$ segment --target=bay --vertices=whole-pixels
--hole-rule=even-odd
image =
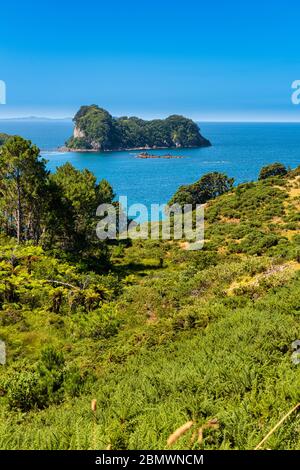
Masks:
[[[151,203],[163,204],[167,202],[180,185],[189,184],[199,179],[203,174],[213,171],[224,172],[238,183],[257,179],[261,167],[267,164],[279,161],[290,167],[294,168],[300,164],[300,123],[201,123],[201,133],[212,142],[212,147],[195,149],[151,150],[147,153],[160,155],[168,153],[183,157],[179,159],[141,159],[137,158],[138,151],[83,153],[60,152],[56,149],[62,145],[72,133],[73,125],[72,121],[41,121],[35,120],[29,121],[1,120],[0,125],[0,132],[6,132],[10,134],[18,134],[30,139],[40,147],[42,156],[48,160],[47,165],[51,172],[66,162],[70,162],[78,169],[89,168],[99,179],[106,178],[113,187],[117,196],[127,196],[129,204],[142,203],[149,207]]]

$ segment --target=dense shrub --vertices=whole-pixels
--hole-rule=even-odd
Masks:
[[[287,170],[285,166],[282,164],[277,162],[266,166],[262,168],[259,175],[259,179],[261,180],[266,179],[270,177],[281,176],[283,176],[287,174]]]
[[[210,200],[215,198],[231,190],[233,186],[234,181],[235,180],[222,173],[215,172],[209,173],[201,177],[196,183],[186,186],[181,186],[167,204],[170,206],[177,204],[181,206],[185,204],[190,204],[194,207],[198,204],[203,204]]]
[[[34,367],[13,372],[3,381],[2,386],[10,409],[18,409],[22,411],[28,411],[32,409],[42,409],[54,403],[60,403],[66,395],[73,396],[78,396],[83,390],[86,383],[90,377],[86,372],[83,376],[77,367],[66,367],[65,361],[62,353],[57,351],[52,347],[47,347],[42,352],[39,360]]]

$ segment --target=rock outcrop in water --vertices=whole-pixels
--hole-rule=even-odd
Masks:
[[[142,152],[136,156],[136,158],[143,159],[180,159],[184,158],[183,156],[168,154],[158,155],[154,154],[150,154],[147,152]]]
[[[119,150],[146,149],[163,148],[204,147],[212,145],[209,141],[201,135],[198,125],[190,119],[184,117],[179,115],[172,115],[165,119],[158,119],[146,121],[137,117],[123,117],[117,118],[113,117],[105,110],[95,105],[89,106],[82,106],[75,116],[74,119],[75,126],[73,136],[67,141],[66,145],[69,150],[88,150],[92,151]]]

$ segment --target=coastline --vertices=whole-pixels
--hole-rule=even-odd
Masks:
[[[212,145],[211,143],[207,145],[195,146],[185,146],[179,147],[181,146],[167,147],[168,146],[162,147],[146,147],[124,148],[119,148],[106,150],[94,149],[71,148],[64,146],[58,147],[56,151],[64,153],[66,152],[75,153],[108,153],[113,152],[134,151],[138,151],[161,150],[180,150],[184,149],[203,148],[211,147]]]

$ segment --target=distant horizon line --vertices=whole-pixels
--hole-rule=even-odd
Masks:
[[[1,116],[0,121],[24,121],[24,120],[28,121],[32,120],[47,121],[51,120],[60,121],[66,120],[70,120],[74,119],[71,117],[57,117],[37,116],[17,116],[15,117],[2,117]]]
[[[277,120],[260,119],[254,120],[256,119],[216,119],[206,119],[202,120],[197,118],[192,119],[198,123],[202,124],[209,123],[243,123],[247,124],[254,123],[277,124],[275,123],[282,124],[300,124],[300,120],[281,120],[277,119]],[[72,121],[73,117],[68,116],[64,117],[35,116],[17,116],[15,117],[0,117],[0,122],[3,121]],[[149,118],[145,120],[158,119],[164,119],[162,118]]]

